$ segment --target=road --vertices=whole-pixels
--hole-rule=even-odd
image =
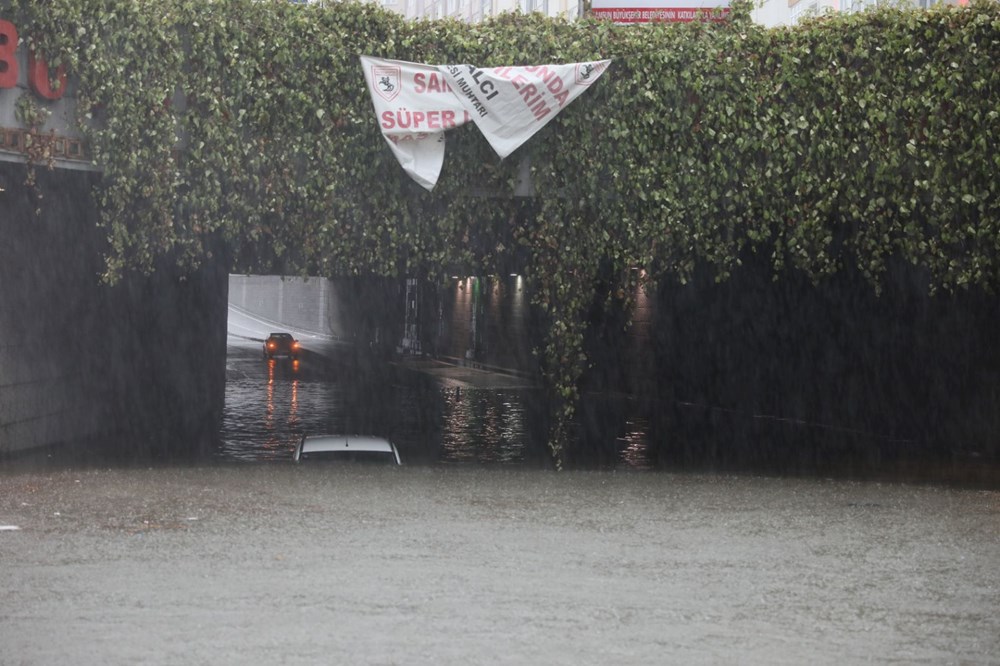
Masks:
[[[270,332],[283,331],[292,333],[301,343],[306,356],[317,356],[330,360],[342,359],[351,353],[352,343],[327,335],[311,331],[292,329],[285,324],[269,321],[230,304],[228,318],[229,347],[262,342]],[[511,371],[496,371],[482,367],[460,366],[435,360],[431,358],[401,355],[394,363],[435,378],[444,385],[467,388],[496,389],[526,389],[536,386],[530,379]]]
[[[354,360],[350,345],[305,331],[290,329],[230,307],[226,399],[221,434],[221,455],[233,460],[290,460],[294,447],[303,434],[342,432],[370,434],[392,438],[408,463],[468,462],[518,464],[548,456],[538,419],[532,417],[531,401],[537,402],[536,390],[526,379],[513,374],[447,364],[424,357],[405,357],[374,367],[362,367]],[[261,344],[269,331],[287,330],[302,342],[302,360],[297,363],[263,360]]]
[[[472,467],[318,468],[272,463],[145,469],[3,469],[0,479],[0,665],[67,664],[438,664],[1000,664],[1000,491],[819,480],[629,472],[556,472]]]

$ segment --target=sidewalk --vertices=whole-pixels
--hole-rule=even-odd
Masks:
[[[538,384],[529,378],[515,374],[478,367],[472,367],[454,364],[428,357],[404,356],[394,362],[398,367],[423,373],[436,378],[448,384],[471,388],[496,389],[522,389],[537,388]]]

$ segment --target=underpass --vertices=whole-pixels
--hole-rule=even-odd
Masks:
[[[546,465],[544,431],[536,409],[538,387],[519,375],[451,364],[421,356],[397,355],[379,359],[364,348],[332,336],[272,321],[231,304],[229,310],[226,401],[221,425],[219,457],[224,460],[263,462],[289,462],[297,441],[305,434],[369,434],[388,437],[398,446],[406,464]],[[262,343],[271,332],[290,332],[301,344],[300,360],[264,359]]]

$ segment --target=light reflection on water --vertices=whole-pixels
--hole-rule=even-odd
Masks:
[[[632,417],[626,420],[624,433],[616,439],[618,446],[618,466],[638,470],[652,470],[656,468],[656,462],[650,447],[649,436],[650,424],[648,418],[640,417]]]
[[[469,462],[510,464],[524,462],[526,442],[529,436],[525,418],[524,392],[514,390],[476,389],[457,387],[443,387],[441,391],[443,399],[443,426],[440,461],[447,463]]]
[[[243,350],[230,350],[219,455],[223,458],[247,461],[289,461],[302,434],[347,432],[376,434],[389,437],[398,445],[405,462],[420,464],[447,463],[475,463],[524,464],[528,443],[539,436],[531,434],[525,418],[527,391],[515,389],[497,390],[444,386],[421,379],[381,385],[363,385],[362,381],[313,367],[264,360]]]
[[[235,336],[230,341],[220,454],[224,458],[253,461],[289,461],[303,433],[354,433],[387,436],[396,443],[405,462],[410,464],[537,465],[548,462],[546,412],[538,389],[483,387],[479,383],[432,379],[427,375],[385,373],[383,368],[373,369],[374,376],[344,376],[342,368],[334,369],[306,355],[300,365],[262,359],[258,344]],[[447,288],[439,313],[438,339],[433,345],[443,358],[461,362],[467,359],[489,366],[524,369],[531,361],[530,315],[522,278],[516,275],[498,278],[463,278]],[[649,469],[655,465],[649,451],[648,418],[635,416],[635,411],[603,399],[586,410],[592,412],[584,426],[594,455],[589,462],[606,467]],[[290,300],[294,285],[281,283],[281,293]],[[638,294],[641,311],[647,304],[644,294]]]
[[[335,426],[338,414],[342,414],[343,390],[337,382],[304,380],[299,375],[299,366],[272,360],[256,362],[262,365],[266,364],[263,378],[255,372],[228,372],[220,451],[221,457],[249,461],[290,460],[295,446],[303,433],[322,431]]]
[[[229,350],[226,397],[218,454],[223,459],[254,462],[290,461],[296,445],[304,434],[333,433],[359,433],[386,436],[397,444],[405,464],[449,464],[537,466],[547,460],[546,434],[540,414],[538,389],[512,388],[477,388],[437,382],[424,376],[397,377],[389,382],[368,381],[305,361],[300,364],[262,360],[259,354],[238,348]],[[605,422],[600,438],[615,452],[604,464],[624,469],[652,469],[655,465],[649,450],[648,419],[618,409]]]

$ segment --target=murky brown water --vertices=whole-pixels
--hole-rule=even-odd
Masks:
[[[230,346],[226,400],[221,437],[220,456],[224,459],[251,461],[290,461],[295,445],[303,434],[334,433],[363,433],[387,436],[395,442],[407,464],[466,463],[514,465],[536,465],[544,456],[544,436],[530,410],[538,402],[535,388],[475,388],[423,377],[416,373],[394,375],[392,381],[340,374],[336,368],[309,356],[297,363],[264,360],[254,344],[236,341]]]
[[[365,469],[275,465],[223,465],[177,468],[0,472],[0,527],[0,554],[0,664],[47,664],[510,664],[997,664],[1000,637],[1000,493],[929,486],[736,476],[546,471],[461,465]]]
[[[428,372],[395,372],[389,380],[341,373],[337,367],[308,354],[299,362],[264,360],[255,342],[231,338],[227,366],[227,389],[219,455],[224,459],[247,461],[289,461],[296,444],[304,434],[335,433],[364,433],[386,436],[396,443],[408,464],[463,464],[541,466],[548,460],[543,406],[539,389],[522,386],[497,386],[479,387]],[[625,407],[611,422],[604,418],[592,436],[604,440],[597,464],[605,468],[647,470],[655,468],[654,454],[649,447],[649,419]]]
[[[263,360],[258,343],[231,336],[227,369],[227,394],[218,455],[219,459],[252,462],[290,462],[295,445],[304,434],[359,433],[387,436],[397,444],[405,463],[420,465],[454,464],[495,465],[537,468],[551,464],[546,446],[545,409],[540,390],[517,382],[498,381],[496,385],[477,386],[461,369],[381,372],[377,377],[348,373],[336,365],[308,355],[298,363]],[[758,422],[748,425],[737,418],[732,423],[699,406],[680,403],[664,405],[648,404],[629,395],[584,394],[579,414],[580,450],[572,452],[571,466],[578,469],[729,471],[877,480],[949,482],[996,488],[999,470],[978,460],[924,460],[897,453],[888,458],[877,443],[860,437],[851,447],[823,447],[804,426],[801,441],[790,447],[788,433],[783,433],[779,447]]]

